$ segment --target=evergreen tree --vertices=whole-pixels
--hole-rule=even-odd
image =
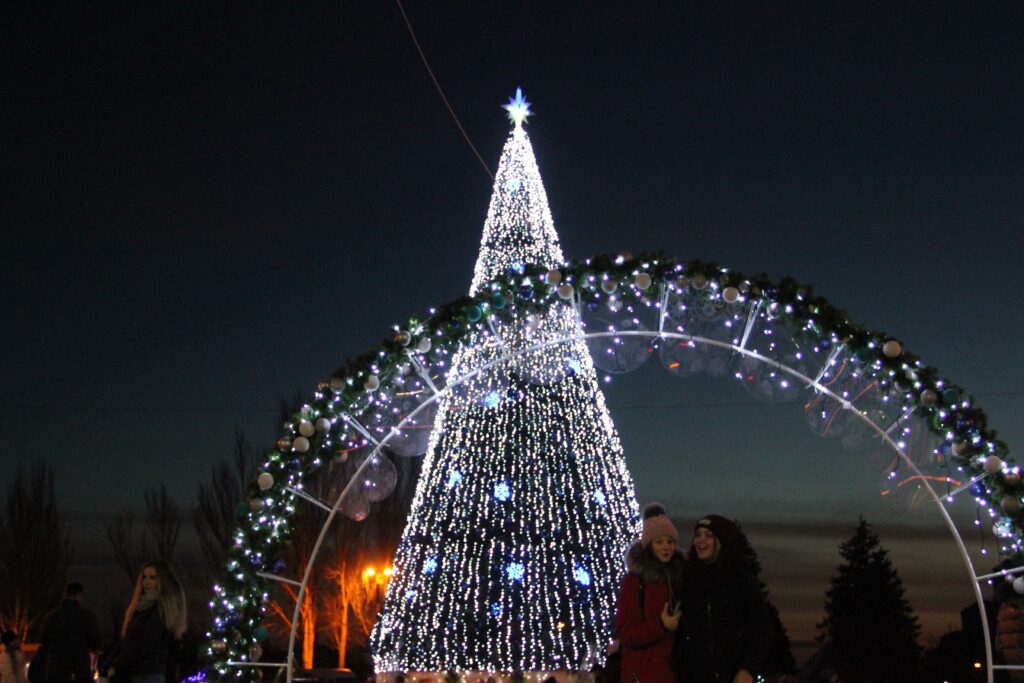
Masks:
[[[778,610],[771,601],[768,588],[761,576],[762,568],[756,552],[742,528],[738,528],[735,542],[746,560],[748,569],[756,578],[767,607],[769,615],[769,622],[773,631],[773,637],[772,644],[765,661],[761,667],[760,672],[768,674],[796,674],[796,664],[792,653],[790,640],[780,617]]]
[[[448,382],[458,384],[441,402],[383,609],[372,638],[377,672],[490,670],[504,672],[589,669],[600,660],[611,638],[611,623],[625,549],[637,533],[638,507],[618,436],[606,407],[586,343],[575,340],[544,346],[582,333],[576,309],[567,301],[542,315],[516,311],[509,323],[489,318],[495,333],[467,339],[453,356]],[[563,257],[529,138],[521,125],[526,106],[519,95],[509,109],[517,122],[501,156],[470,295],[478,294],[493,279],[516,277],[527,266],[558,270]],[[514,306],[502,297],[495,306]]]
[[[843,673],[843,681],[879,683],[912,681],[920,668],[921,650],[918,641],[920,626],[905,595],[905,590],[895,568],[869,524],[861,517],[853,536],[841,545],[839,551],[844,563],[839,565],[826,593],[825,618],[817,627],[822,631],[818,638],[831,643],[856,670]]]

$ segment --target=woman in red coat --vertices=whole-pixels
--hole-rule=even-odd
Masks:
[[[622,655],[621,683],[673,683],[678,680],[677,667],[673,653],[675,637],[674,632],[679,626],[680,615],[678,601],[678,592],[684,558],[682,552],[677,550],[678,532],[660,504],[652,503],[645,507],[641,539],[629,548],[626,558],[628,571],[622,582],[618,598],[615,623]]]

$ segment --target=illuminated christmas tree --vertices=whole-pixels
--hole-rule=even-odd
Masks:
[[[395,560],[395,569],[372,641],[377,672],[438,671],[543,671],[587,669],[603,658],[611,633],[615,597],[622,572],[624,550],[637,535],[638,510],[633,485],[585,343],[569,287],[567,300],[539,316],[524,309],[490,321],[489,332],[465,341],[454,355],[448,375],[450,389],[439,408],[411,511]],[[563,257],[530,141],[522,125],[530,107],[519,92],[506,108],[515,125],[500,160],[470,294],[477,295],[493,280],[509,279],[529,265],[549,270],[548,284],[557,284]],[[499,295],[491,301],[494,309],[514,306]]]

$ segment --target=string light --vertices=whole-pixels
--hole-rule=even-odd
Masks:
[[[484,319],[489,327],[464,339],[454,355],[447,380],[460,386],[442,401],[406,527],[396,555],[395,571],[372,641],[377,672],[434,671],[530,671],[591,668],[611,640],[611,622],[625,548],[636,537],[638,512],[633,484],[585,342],[577,340],[548,346],[501,361],[511,353],[582,334],[581,323],[568,297],[543,312],[521,311],[500,317],[490,310],[469,310],[467,320]],[[532,298],[539,283],[520,277],[528,266],[557,273],[564,260],[528,136],[517,119],[500,161],[469,295],[486,295],[494,281],[513,277],[519,299]],[[546,282],[572,297],[572,284],[551,273]],[[510,115],[523,113],[521,92],[509,107]]]
[[[662,256],[601,256],[564,262],[526,132],[517,124],[503,153],[469,299],[430,309],[430,317],[395,328],[395,337],[337,371],[289,421],[239,505],[224,570],[210,601],[212,620],[205,651],[211,681],[257,682],[272,580],[288,581],[279,557],[292,538],[296,505],[314,503],[304,486],[327,463],[367,463],[339,509],[358,520],[395,484],[378,444],[405,455],[427,454],[396,572],[374,639],[378,669],[525,671],[524,680],[541,679],[540,669],[586,669],[604,648],[621,557],[615,549],[635,535],[637,511],[632,485],[598,381],[638,368],[655,350],[671,374],[724,374],[732,352],[758,362],[733,373],[744,386],[765,398],[785,398],[793,385],[786,368],[814,387],[804,407],[811,427],[822,436],[850,437],[848,422],[859,421],[895,448],[915,450],[942,468],[938,477],[917,473],[920,458],[901,452],[908,466],[886,479],[889,492],[929,479],[945,482],[947,501],[968,490],[975,500],[979,535],[993,529],[999,550],[1013,566],[1024,566],[1024,486],[1019,468],[966,392],[885,335],[860,327],[804,285],[730,272],[714,264],[676,261]],[[645,310],[659,317],[657,345],[643,339]],[[579,338],[585,329],[593,356]],[[1013,587],[1024,595],[1024,576]]]

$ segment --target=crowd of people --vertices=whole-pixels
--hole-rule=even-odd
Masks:
[[[737,541],[738,525],[721,515],[711,514],[696,521],[688,553],[681,551],[678,530],[660,504],[645,507],[641,536],[629,549],[626,556],[627,572],[622,581],[616,607],[615,627],[621,655],[621,683],[751,683],[769,649],[772,635],[765,600]],[[118,645],[95,666],[92,657],[101,645],[96,615],[81,605],[82,585],[74,581],[66,586],[60,606],[45,617],[39,648],[29,668],[17,635],[10,631],[2,635],[4,650],[0,658],[0,683],[80,683],[93,680],[96,672],[102,683],[174,683],[168,673],[187,623],[184,591],[169,563],[156,559],[143,565],[122,622]]]
[[[621,683],[676,683],[752,683],[771,646],[772,633],[765,599],[737,540],[738,525],[721,515],[711,514],[696,521],[689,550],[685,555],[679,548],[679,532],[661,505],[654,503],[645,507],[641,538],[627,550],[627,574],[623,578],[617,602],[615,623],[621,655]]]
[[[0,657],[0,683],[84,683],[93,681],[97,672],[102,683],[172,683],[177,680],[173,655],[187,626],[185,596],[182,586],[169,564],[161,559],[144,564],[137,579],[130,603],[125,613],[118,643],[97,665],[94,659],[101,646],[99,626],[95,614],[81,605],[83,585],[75,581],[66,585],[60,605],[44,618],[38,650],[28,664],[18,635],[9,631],[2,634],[4,650]]]

